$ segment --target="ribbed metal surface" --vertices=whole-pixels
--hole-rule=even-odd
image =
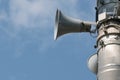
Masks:
[[[113,34],[109,35],[109,33],[120,33],[119,30],[120,27],[118,25],[116,29],[114,25],[113,28],[111,25],[110,29],[108,26],[107,31],[106,29],[107,34],[105,34],[104,29],[99,31],[100,36],[99,34],[98,38],[99,36],[98,45],[98,72],[97,76],[98,80],[120,80],[120,35],[118,34],[119,35]],[[101,27],[103,27],[102,25]],[[102,36],[104,37],[101,37]]]
[[[103,48],[99,51],[99,53],[98,60],[99,58],[98,63],[98,80],[120,80],[120,45],[119,45],[111,44],[113,45],[109,45]]]

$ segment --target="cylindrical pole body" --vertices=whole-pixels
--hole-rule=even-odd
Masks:
[[[120,28],[119,24],[120,26],[119,22],[115,21],[110,21],[108,22],[103,25],[102,24],[98,30],[98,36],[97,40],[98,50],[98,71],[97,76],[98,80],[120,80]]]

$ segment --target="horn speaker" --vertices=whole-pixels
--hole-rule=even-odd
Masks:
[[[87,22],[76,19],[63,15],[61,11],[59,10],[57,10],[56,13],[55,25],[54,34],[54,38],[55,40],[59,37],[63,35],[68,33],[83,32],[90,32],[91,28],[91,23],[89,22]]]
[[[98,64],[98,58],[97,54],[95,54],[91,56],[88,61],[88,67],[90,70],[91,71],[96,74],[97,74]]]

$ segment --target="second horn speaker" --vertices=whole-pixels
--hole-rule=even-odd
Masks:
[[[81,32],[90,32],[91,28],[91,24],[88,22],[83,21],[76,19],[63,15],[61,11],[59,10],[57,10],[56,13],[55,25],[54,34],[54,38],[55,40],[59,37],[63,35],[68,33]]]

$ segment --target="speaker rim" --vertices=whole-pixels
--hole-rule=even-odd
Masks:
[[[61,11],[57,9],[56,14],[55,21],[54,34],[54,40],[57,40],[58,36],[57,34],[58,32],[58,28],[59,20],[60,16],[58,15],[61,15]]]

